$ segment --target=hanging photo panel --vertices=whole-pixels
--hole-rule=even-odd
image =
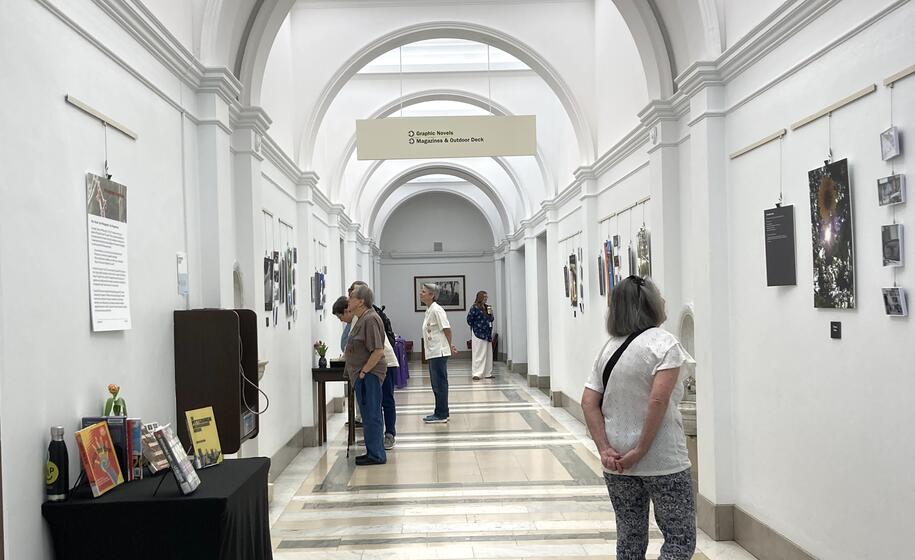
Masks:
[[[809,171],[808,176],[810,195],[812,248],[813,260],[814,306],[819,308],[855,309],[854,250],[851,199],[847,160],[843,160]]]
[[[878,179],[878,202],[880,206],[893,205],[905,203],[906,199],[906,192],[905,175],[898,174]]]
[[[904,317],[908,315],[906,295],[905,291],[901,288],[897,287],[882,288],[883,299],[885,307],[885,311],[888,316],[897,316]]]
[[[796,254],[794,206],[785,206],[764,210],[764,222],[766,258],[767,286],[785,286],[796,285]]]
[[[881,231],[883,266],[888,267],[900,267],[904,265],[904,257],[903,228],[902,224],[883,225]]]

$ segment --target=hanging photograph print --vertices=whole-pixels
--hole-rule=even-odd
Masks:
[[[320,272],[315,272],[313,280],[314,284],[314,300],[315,310],[323,310],[325,301],[325,276]]]
[[[880,138],[882,160],[886,161],[901,155],[901,146],[899,133],[897,127],[892,127],[881,133]]]
[[[600,274],[606,278],[606,292],[602,295],[607,295],[607,305],[609,306],[612,293],[615,286],[615,282],[613,262],[613,244],[611,240],[605,240],[603,247],[603,268]]]
[[[883,298],[886,315],[893,316],[899,316],[904,317],[908,315],[906,295],[905,291],[901,288],[897,287],[882,288]]]
[[[597,258],[597,267],[599,283],[599,293],[602,297],[606,295],[606,277],[604,273],[603,255],[599,254]]]
[[[570,290],[571,306],[577,308],[578,306],[578,272],[577,257],[574,253],[569,256],[569,264],[570,280],[569,278]]]
[[[650,233],[643,224],[637,233],[637,274],[643,278],[652,276],[651,275]]]
[[[902,224],[882,225],[881,239],[882,243],[883,266],[888,267],[899,267],[904,266],[903,228]]]
[[[568,266],[563,266],[563,273],[565,292],[565,297],[570,297],[569,280],[569,275]]]
[[[855,308],[854,254],[852,212],[847,160],[845,159],[808,172],[812,229],[814,304],[816,308],[830,308],[851,309]]]
[[[286,316],[290,318],[293,316],[294,302],[293,293],[294,289],[293,280],[293,256],[291,248],[287,248],[285,260],[286,264],[285,271],[285,292]]]
[[[88,243],[88,259],[91,327],[94,332],[126,330],[131,329],[131,319],[128,274],[128,235],[126,186],[89,172],[86,176],[86,212]]]
[[[264,256],[264,289],[265,311],[272,311],[273,307],[273,260],[268,256]]]
[[[905,176],[900,174],[878,179],[878,202],[880,206],[893,205],[904,203],[906,201]]]

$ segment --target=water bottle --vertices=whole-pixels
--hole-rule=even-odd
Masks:
[[[61,426],[50,427],[51,439],[48,449],[48,458],[46,468],[46,492],[48,501],[62,501],[67,499],[69,488],[69,476],[68,453],[66,445],[63,439],[65,429]]]

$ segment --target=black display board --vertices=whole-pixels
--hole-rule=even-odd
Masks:
[[[767,286],[781,286],[796,285],[795,223],[793,206],[784,206],[765,210],[764,217],[766,252]]]

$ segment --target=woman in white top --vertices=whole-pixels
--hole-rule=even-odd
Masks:
[[[446,423],[449,417],[448,394],[447,361],[452,354],[457,354],[457,349],[452,342],[452,331],[445,310],[435,301],[439,292],[438,285],[431,283],[422,284],[419,296],[423,304],[427,306],[422,328],[424,344],[424,354],[429,366],[430,378],[435,400],[435,406],[433,414],[424,417],[423,421],[427,423]]]
[[[673,335],[658,327],[665,321],[664,301],[654,284],[640,277],[630,276],[613,289],[607,319],[607,327],[610,337],[599,354],[582,396],[582,406],[590,434],[599,451],[606,482],[616,518],[617,532],[617,559],[644,558],[648,543],[649,502],[654,504],[656,521],[664,537],[660,558],[667,560],[692,559],[696,538],[695,509],[685,435],[677,404],[683,396],[684,387],[680,380],[680,367],[693,360]]]

